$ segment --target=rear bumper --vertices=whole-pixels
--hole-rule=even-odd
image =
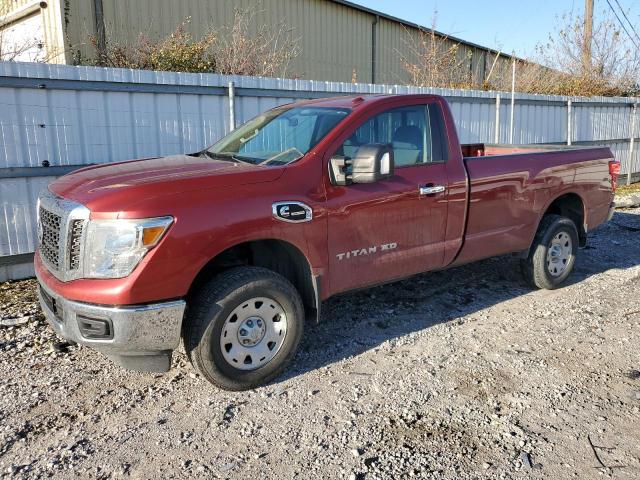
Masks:
[[[115,362],[126,368],[139,371],[167,371],[170,367],[172,350],[179,346],[182,321],[186,304],[181,300],[142,305],[113,307],[77,302],[66,299],[50,290],[39,277],[40,288],[38,293],[41,307],[48,322],[58,335],[73,342],[91,347],[103,353]]]

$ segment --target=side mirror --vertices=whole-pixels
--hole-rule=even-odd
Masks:
[[[394,160],[393,151],[390,145],[386,144],[377,144],[373,143],[360,146],[355,157],[351,159],[343,156],[335,156],[331,158],[330,164],[331,180],[334,185],[347,185],[353,183],[373,183],[392,176],[394,172]]]

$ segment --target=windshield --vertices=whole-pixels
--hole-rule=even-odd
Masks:
[[[285,165],[295,161],[302,157],[336,126],[343,119],[349,114],[350,110],[342,108],[312,107],[300,107],[281,108],[268,111],[254,118],[229,134],[202,153],[211,157],[255,164],[274,165]]]

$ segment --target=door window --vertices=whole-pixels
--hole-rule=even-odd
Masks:
[[[356,156],[359,148],[365,144],[374,143],[390,144],[393,150],[396,168],[427,164],[445,162],[448,156],[444,134],[442,113],[436,103],[426,105],[416,105],[392,109],[373,116],[358,128],[341,146],[335,154],[352,158]]]

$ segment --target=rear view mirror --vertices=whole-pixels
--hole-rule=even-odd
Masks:
[[[335,156],[331,158],[331,169],[332,183],[335,185],[347,185],[353,183],[373,183],[392,176],[394,172],[394,160],[392,148],[387,144],[376,144],[372,143],[359,147],[355,157],[351,159],[343,156]]]

